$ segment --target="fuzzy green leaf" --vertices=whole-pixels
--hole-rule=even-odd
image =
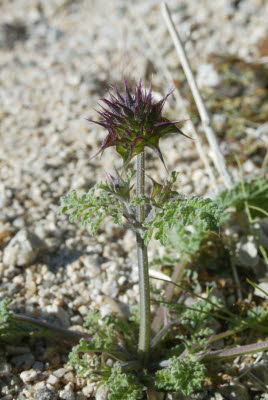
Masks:
[[[117,361],[113,366],[110,377],[105,384],[106,387],[109,392],[108,397],[109,400],[134,400],[141,399],[146,389],[142,384],[138,382],[136,376],[130,373],[123,373],[119,363]]]
[[[248,202],[249,206],[257,207],[264,210],[266,212],[268,212],[268,178],[256,178],[254,179],[244,181],[245,197],[242,188],[242,183],[238,182],[230,189],[223,190],[217,197],[216,202],[225,210],[232,206],[239,212],[245,209],[245,200]],[[255,209],[251,209],[251,213],[253,217],[264,217],[264,214],[262,212]]]
[[[183,360],[176,357],[171,357],[169,366],[163,369],[156,372],[156,380],[155,382],[157,387],[162,389],[175,391],[177,392],[181,392],[187,395],[191,394],[195,390],[201,388],[201,384],[204,379],[205,370],[205,366],[199,362],[194,360]]]
[[[190,253],[198,248],[201,240],[210,232],[218,233],[219,227],[219,222],[221,210],[216,203],[209,199],[200,198],[192,196],[189,199],[179,198],[164,204],[163,209],[156,208],[154,219],[146,224],[150,229],[147,230],[144,235],[147,245],[152,235],[152,229],[156,229],[155,239],[158,239],[164,245],[168,244],[177,249],[182,246]]]
[[[107,216],[111,215],[116,223],[121,224],[123,207],[122,203],[105,190],[101,189],[99,185],[97,185],[88,191],[89,192],[78,197],[75,190],[71,190],[66,196],[61,198],[61,204],[59,208],[59,214],[63,214],[68,210],[72,210],[70,217],[71,222],[81,219],[83,226],[90,225],[90,233],[94,235],[102,222]]]
[[[13,314],[12,312],[7,310],[8,305],[12,302],[12,300],[8,298],[4,298],[0,303],[0,323],[3,324],[7,322],[12,314]]]

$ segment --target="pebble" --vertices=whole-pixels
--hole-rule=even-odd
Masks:
[[[38,375],[38,372],[35,370],[33,369],[31,369],[27,371],[23,371],[20,375],[20,377],[24,383],[27,383],[32,381],[36,379]]]
[[[53,370],[53,375],[54,375],[58,378],[62,378],[66,372],[66,369],[64,368],[60,368],[58,369],[54,371]]]
[[[98,387],[96,391],[95,396],[96,400],[106,400],[107,398],[107,391],[104,386],[105,385],[102,385]]]
[[[52,375],[49,375],[46,382],[47,382],[47,384],[54,386],[59,382],[59,380],[54,374],[50,374]]]
[[[235,399],[244,400],[249,400],[249,397],[248,392],[245,386],[237,383],[238,384],[228,385],[222,385],[219,391],[223,397],[223,398],[227,398],[229,400],[237,400]]]
[[[6,376],[11,373],[12,368],[11,364],[8,363],[5,359],[5,358],[0,357],[0,376]]]
[[[255,242],[253,237],[243,237],[239,242],[237,245],[238,256],[237,254],[239,264],[244,266],[253,268],[254,267],[258,264],[259,259],[258,254],[258,247],[256,243]]]
[[[68,383],[64,388],[64,389],[59,392],[59,396],[63,399],[68,400],[75,400],[75,396],[76,397],[73,390],[74,386],[72,383]]]
[[[39,238],[39,237],[32,232],[26,229],[22,229],[14,236],[4,250],[3,259],[4,264],[9,265],[13,265],[21,267],[26,266],[32,263],[36,258],[40,250],[40,249],[44,248],[44,244]]]
[[[36,392],[34,394],[34,399],[39,400],[56,400],[57,398],[57,396],[54,391],[46,387],[43,387],[43,388],[36,390]]]
[[[255,295],[265,299],[268,299],[268,278],[267,276],[266,281],[258,282],[258,288],[256,288],[254,289],[254,293]]]

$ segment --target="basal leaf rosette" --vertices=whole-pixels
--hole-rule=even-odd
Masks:
[[[109,147],[115,146],[117,151],[122,157],[124,161],[124,165],[127,165],[132,158],[142,152],[146,146],[154,150],[160,158],[162,162],[164,162],[159,146],[159,142],[160,138],[167,134],[176,132],[186,136],[175,124],[183,121],[171,121],[162,116],[163,107],[167,98],[171,92],[170,92],[158,102],[153,102],[151,84],[148,90],[144,89],[141,81],[134,87],[134,94],[130,94],[127,81],[125,81],[125,95],[120,94],[117,87],[114,88],[114,93],[109,92],[110,99],[100,98],[103,104],[98,112],[103,119],[100,121],[90,121],[100,125],[107,129],[108,133],[99,151],[95,156],[102,152]]]

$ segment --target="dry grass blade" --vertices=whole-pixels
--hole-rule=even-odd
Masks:
[[[166,4],[162,1],[161,5],[163,17],[165,21],[178,55],[187,79],[195,101],[203,124],[203,127],[212,150],[212,155],[214,164],[222,178],[225,185],[228,188],[232,187],[233,181],[231,176],[226,166],[225,160],[223,155],[220,149],[213,129],[211,125],[210,118],[205,106],[202,98],[199,91],[194,77],[191,69],[181,40],[172,20],[169,10]]]

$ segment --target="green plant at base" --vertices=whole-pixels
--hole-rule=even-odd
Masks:
[[[145,391],[146,387],[139,382],[135,375],[128,373],[128,374],[123,372],[119,362],[116,362],[113,366],[110,377],[108,379],[105,383],[105,386],[109,392],[108,399],[111,400],[131,400],[142,399]]]
[[[107,147],[115,146],[117,153],[122,156],[124,165],[122,177],[117,171],[115,177],[106,172],[108,182],[99,184],[90,189],[88,193],[77,198],[76,191],[71,191],[65,198],[63,196],[59,214],[71,209],[70,221],[81,218],[83,225],[90,225],[90,231],[93,235],[102,221],[109,213],[113,218],[115,223],[122,224],[123,216],[136,234],[137,256],[139,271],[140,307],[139,336],[137,353],[131,356],[132,360],[136,359],[142,368],[147,368],[153,356],[150,351],[151,333],[150,291],[149,284],[147,248],[152,237],[165,244],[167,240],[167,233],[180,219],[182,227],[188,225],[197,219],[199,220],[203,230],[217,232],[219,228],[218,223],[220,214],[220,210],[216,204],[209,199],[198,198],[193,196],[187,199],[171,188],[176,182],[178,172],[172,172],[162,185],[152,180],[153,188],[150,196],[145,195],[145,163],[144,150],[146,146],[152,148],[164,163],[163,157],[159,147],[159,139],[168,133],[173,132],[184,134],[175,125],[178,121],[172,122],[162,116],[162,109],[167,96],[157,103],[153,103],[151,86],[148,91],[144,90],[141,82],[134,88],[134,95],[130,94],[127,82],[125,82],[125,96],[121,95],[116,87],[109,100],[101,99],[104,105],[99,113],[104,120],[96,122],[108,130],[108,134],[100,150],[102,153]],[[136,186],[136,196],[131,195],[131,179],[134,171],[129,172],[127,168],[130,160],[137,155]],[[107,350],[100,340],[99,344],[103,351]],[[93,337],[95,343],[100,331]],[[92,341],[89,347],[82,343],[82,347],[90,348]],[[148,214],[145,213],[145,208],[150,210]]]
[[[143,88],[141,82],[134,88],[134,95],[130,94],[127,83],[125,81],[125,97],[115,87],[115,94],[110,94],[110,100],[102,99],[105,105],[100,113],[104,120],[97,122],[109,131],[99,152],[114,146],[123,160],[122,173],[113,176],[106,171],[107,181],[96,185],[86,193],[80,196],[73,190],[61,199],[60,214],[70,211],[71,222],[81,219],[83,225],[88,225],[93,236],[102,222],[108,216],[112,217],[115,224],[122,225],[124,220],[136,234],[137,256],[139,271],[139,310],[127,319],[119,318],[114,315],[103,317],[95,310],[90,311],[84,322],[89,332],[86,336],[28,317],[18,316],[6,310],[10,300],[4,300],[0,308],[0,322],[3,333],[11,329],[14,335],[19,328],[17,324],[14,333],[11,328],[14,323],[27,324],[27,333],[37,332],[37,335],[64,337],[76,345],[70,354],[70,364],[75,366],[79,375],[105,385],[110,400],[123,399],[129,400],[143,398],[147,394],[149,399],[155,399],[158,391],[178,391],[189,394],[200,386],[205,374],[205,366],[200,362],[207,358],[218,359],[254,352],[268,348],[268,343],[264,342],[233,349],[224,350],[219,353],[208,350],[208,344],[219,338],[224,338],[252,325],[259,327],[266,314],[259,309],[252,310],[253,314],[249,314],[247,321],[242,321],[235,315],[207,298],[205,303],[198,302],[192,307],[174,308],[152,339],[147,246],[153,238],[165,245],[172,244],[177,236],[187,255],[196,248],[198,239],[203,238],[209,233],[217,236],[222,210],[213,200],[192,196],[188,199],[180,195],[173,187],[176,183],[178,173],[173,170],[162,184],[152,180],[152,190],[150,196],[145,194],[145,147],[152,148],[164,163],[158,140],[168,133],[173,132],[182,133],[176,126],[177,121],[171,122],[162,116],[162,109],[167,96],[157,103],[152,102],[151,86],[147,92]],[[216,316],[229,322],[232,318],[240,321],[240,327],[217,335],[212,335],[207,323],[211,316]],[[128,167],[129,162],[137,156],[136,172]],[[136,176],[136,194],[132,193],[134,176]],[[159,300],[172,310],[172,304]],[[179,287],[176,282],[169,282]]]
[[[201,388],[201,384],[204,379],[205,366],[196,360],[195,359],[183,360],[173,356],[170,360],[170,364],[165,368],[156,372],[156,385],[158,388],[180,392],[181,392],[187,395],[191,394],[195,389]]]

